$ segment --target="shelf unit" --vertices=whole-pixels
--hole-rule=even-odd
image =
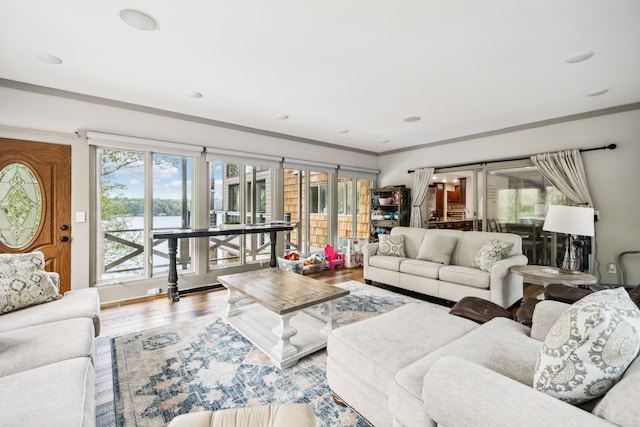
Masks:
[[[370,242],[377,242],[379,233],[389,233],[391,228],[399,226],[408,226],[410,221],[410,210],[411,206],[410,193],[410,189],[403,187],[387,187],[371,190],[370,238]],[[381,204],[379,199],[391,199],[389,204]]]

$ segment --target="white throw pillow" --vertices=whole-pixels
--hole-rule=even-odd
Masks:
[[[379,243],[378,247],[377,254],[390,256],[405,257],[404,241],[404,237],[401,235],[389,235],[383,234],[379,236]]]
[[[457,238],[453,236],[447,236],[435,234],[427,234],[420,247],[416,258],[422,260],[430,261],[447,265],[450,264],[451,255],[453,252],[457,243]]]
[[[533,388],[572,404],[576,404],[590,400],[605,394],[611,387],[619,381],[627,368],[637,356],[640,349],[640,312],[623,287],[617,289],[600,291],[586,296],[568,308],[556,322],[546,337],[535,369]]]
[[[507,242],[496,240],[490,240],[485,242],[474,258],[472,263],[472,267],[489,272],[494,264],[506,257],[513,246],[513,242]]]
[[[26,307],[51,301],[61,298],[53,282],[44,270],[44,256],[42,252],[35,252],[24,254],[0,254],[0,314],[6,313]]]

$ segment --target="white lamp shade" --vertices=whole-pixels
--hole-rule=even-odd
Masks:
[[[585,207],[564,206],[558,205],[551,205],[548,210],[542,230],[574,235],[590,236],[594,236],[594,209]]]

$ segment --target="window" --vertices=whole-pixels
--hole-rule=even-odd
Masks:
[[[97,177],[97,216],[98,220],[96,246],[97,260],[96,280],[100,281],[151,277],[155,273],[168,271],[168,254],[166,242],[150,242],[143,237],[153,229],[188,228],[190,220],[192,158],[139,151],[96,148]],[[184,269],[190,268],[190,244],[186,240],[178,248],[178,263]],[[146,175],[151,177],[151,183],[145,181]]]
[[[309,206],[310,213],[317,214],[327,214],[328,199],[327,184],[324,185],[315,185],[310,187],[310,200],[309,198],[310,208]]]
[[[239,184],[232,184],[228,186],[228,194],[229,192],[228,201],[228,210],[237,212],[239,209]]]
[[[351,210],[352,202],[352,180],[348,179],[340,178],[338,185],[338,215],[348,215],[352,214],[352,208]]]
[[[213,154],[208,157],[209,163],[211,196],[210,205],[210,226],[215,227],[225,223],[237,223],[248,224],[265,223],[271,221],[271,190],[273,169],[269,168],[238,164],[228,164],[218,160]],[[209,242],[209,268],[223,268],[234,264],[269,261],[270,256],[270,247],[268,235],[260,234],[250,234],[246,235],[210,237]],[[237,171],[245,171],[239,175]]]
[[[265,213],[267,209],[267,192],[266,183],[265,179],[260,181],[257,181],[256,186],[256,191],[255,195],[256,199],[256,205],[257,209],[256,209],[258,213]]]

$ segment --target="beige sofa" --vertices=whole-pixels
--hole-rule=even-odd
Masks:
[[[424,294],[452,301],[457,301],[466,296],[479,297],[493,302],[506,308],[512,305],[522,298],[523,282],[521,277],[510,272],[510,267],[516,265],[526,265],[528,260],[522,253],[522,238],[516,234],[438,229],[428,229],[404,227],[394,227],[390,235],[402,235],[404,239],[404,248],[406,257],[379,255],[379,243],[371,243],[363,247],[364,263],[364,278],[369,283],[373,281]],[[488,272],[472,267],[474,258],[485,242],[495,240],[514,243],[504,259],[495,263]],[[429,239],[455,239],[456,243],[451,254],[449,265],[422,259],[418,259]]]
[[[637,403],[640,398],[640,358],[636,358],[619,382],[600,399],[582,409],[533,389],[534,370],[546,335],[556,321],[570,305],[554,301],[543,301],[536,305],[531,328],[506,318],[499,317],[481,325],[451,314],[432,304],[424,303],[407,304],[388,313],[335,329],[330,334],[328,342],[327,376],[330,388],[339,398],[360,413],[377,427],[420,427],[440,425],[450,427],[495,426],[639,426],[640,414]]]
[[[95,426],[95,378],[93,365],[94,349],[94,339],[99,333],[100,324],[99,313],[100,309],[98,293],[94,288],[67,292],[61,299],[21,309],[0,315],[0,415],[0,426]],[[56,283],[58,276],[54,273],[49,273]]]

